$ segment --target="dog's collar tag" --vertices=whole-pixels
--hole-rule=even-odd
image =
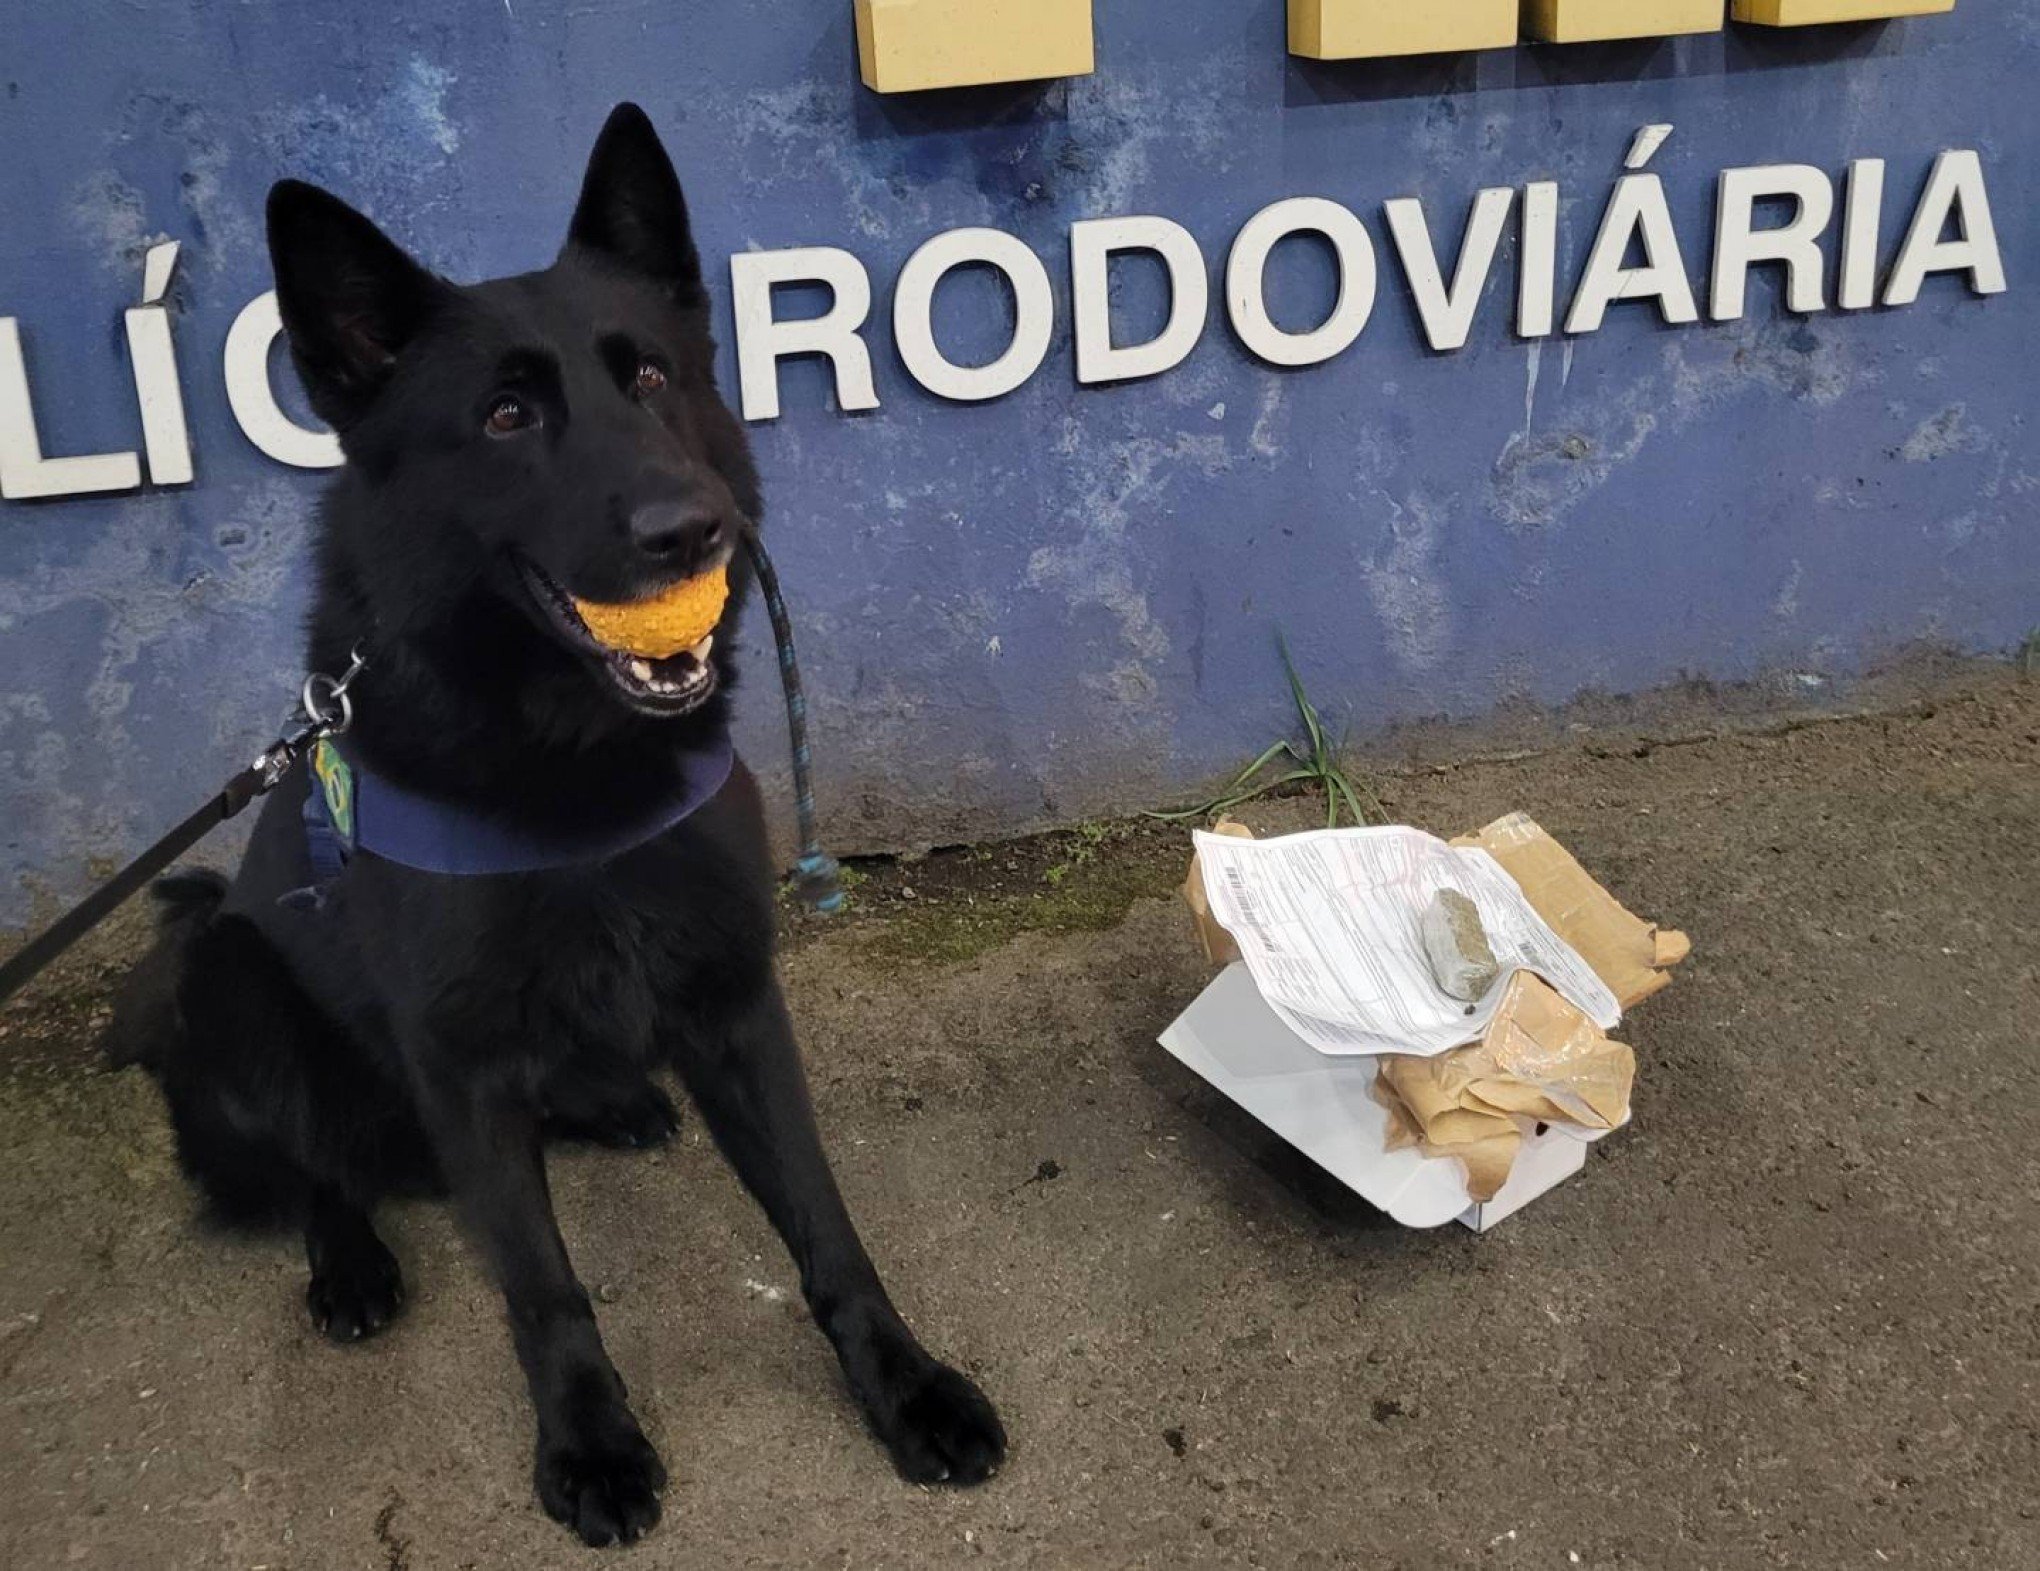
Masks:
[[[311,765],[324,801],[327,818],[333,829],[351,851],[355,843],[355,788],[352,768],[330,739],[320,739],[314,752]]]

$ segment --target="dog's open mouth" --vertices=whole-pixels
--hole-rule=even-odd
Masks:
[[[691,647],[658,659],[614,648],[598,637],[578,610],[575,598],[534,562],[520,555],[517,560],[525,583],[542,612],[572,647],[591,657],[627,703],[642,712],[668,717],[686,714],[704,703],[717,688],[717,673],[711,659],[715,635],[711,631]]]

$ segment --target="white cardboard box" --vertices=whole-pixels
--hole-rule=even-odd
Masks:
[[[1243,963],[1228,965],[1159,1039],[1164,1048],[1239,1106],[1372,1204],[1406,1226],[1428,1230],[1454,1220],[1482,1233],[1583,1168],[1588,1144],[1604,1135],[1555,1125],[1527,1134],[1508,1183],[1484,1205],[1470,1199],[1462,1165],[1453,1159],[1427,1159],[1414,1149],[1386,1149],[1387,1112],[1371,1095],[1379,1060],[1369,1056],[1334,1057],[1320,1053],[1295,1034],[1265,1002]]]

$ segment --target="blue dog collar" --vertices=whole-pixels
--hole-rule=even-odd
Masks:
[[[527,873],[599,863],[644,845],[671,830],[713,799],[727,782],[734,765],[734,751],[727,730],[720,730],[709,742],[682,755],[680,790],[636,819],[606,822],[560,833],[536,834],[407,789],[368,770],[328,738],[319,743],[312,757],[304,815],[315,877],[321,885],[331,882],[356,849],[420,871],[456,876]]]

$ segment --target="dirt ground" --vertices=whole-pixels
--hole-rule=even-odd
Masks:
[[[1634,1126],[1600,1146],[1585,1173],[1488,1235],[1402,1232],[1317,1180],[1160,1052],[1153,1039],[1205,980],[1170,889],[1182,870],[1181,830],[1116,825],[866,872],[854,918],[794,934],[788,977],[845,1187],[905,1311],[1001,1401],[1014,1442],[1003,1476],[969,1495],[905,1487],[861,1433],[775,1242],[693,1124],[662,1154],[565,1153],[554,1165],[559,1211],[618,1363],[675,1478],[662,1529],[624,1558],[642,1566],[1434,1567],[1841,1568],[2040,1566],[2040,1211],[2033,1154],[2040,1137],[2040,682],[1976,674],[1899,714],[1710,740],[1593,737],[1545,755],[1384,781],[1397,816],[1446,832],[1528,808],[1638,911],[1688,929],[1696,950],[1674,986],[1624,1025],[1643,1065]],[[407,1317],[379,1342],[337,1350],[308,1327],[295,1248],[208,1231],[176,1175],[155,1094],[144,1078],[95,1069],[83,1044],[102,991],[90,973],[0,1017],[0,1565],[18,1568],[552,1568],[588,1559],[532,1501],[529,1416],[495,1300],[439,1207],[416,1205],[387,1218],[413,1290]],[[1305,821],[1304,803],[1248,815],[1263,828]]]

